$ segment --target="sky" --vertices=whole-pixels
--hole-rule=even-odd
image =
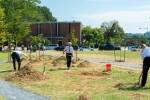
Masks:
[[[104,22],[111,22],[109,21],[115,20],[119,21],[120,26],[123,27],[124,31],[127,33],[145,33],[146,31],[150,31],[150,0],[41,0],[41,5],[43,6],[47,6],[50,10],[52,12],[53,16],[57,18],[58,21],[79,21],[81,22],[83,26],[100,27],[100,25]]]

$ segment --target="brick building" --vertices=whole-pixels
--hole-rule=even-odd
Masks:
[[[31,34],[34,35],[43,34],[44,38],[48,39],[49,40],[51,44],[56,44],[63,45],[70,40],[70,34],[71,32],[75,32],[75,34],[78,39],[79,43],[81,42],[81,23],[79,22],[49,22],[45,23],[35,23],[31,25]]]

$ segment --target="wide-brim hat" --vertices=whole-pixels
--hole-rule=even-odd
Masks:
[[[145,48],[146,47],[148,46],[145,44],[141,44],[141,46]]]
[[[68,42],[68,45],[72,45],[72,43],[70,42]]]

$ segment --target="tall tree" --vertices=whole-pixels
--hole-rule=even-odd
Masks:
[[[91,43],[93,38],[92,29],[90,26],[87,26],[83,28],[82,31],[82,40],[85,46],[86,45],[90,45],[90,43]]]
[[[56,18],[52,16],[52,13],[47,7],[43,6],[38,6],[39,17],[40,16],[41,16],[43,21],[45,22],[48,21],[54,21],[54,22],[58,20]]]
[[[12,39],[15,44],[16,44],[22,41],[26,35],[27,36],[30,32],[30,24],[34,22],[52,21],[56,21],[56,18],[52,16],[52,14],[47,7],[43,7],[39,6],[40,2],[40,0],[1,0],[0,2],[1,6],[4,10],[5,15],[5,23],[7,23],[7,29],[8,33],[13,34],[13,39]]]
[[[6,43],[6,32],[5,27],[6,29],[6,24],[4,22],[4,13],[2,8],[0,8],[0,46],[2,46],[5,41]]]
[[[97,45],[102,43],[104,39],[103,38],[103,32],[101,28],[92,28],[89,26],[87,26],[83,28],[82,33],[82,39],[86,45],[92,45],[97,44]]]
[[[103,29],[104,33],[104,37],[105,41],[107,44],[111,44],[112,42],[116,42],[117,43],[121,42],[122,39],[124,35],[123,27],[122,29],[121,27],[118,22],[119,21],[112,21],[110,22],[105,22],[101,24],[101,28]]]
[[[99,45],[100,43],[101,45],[104,41],[104,38],[102,29],[100,28],[94,28],[92,29],[93,39],[92,40],[95,47],[97,48]]]

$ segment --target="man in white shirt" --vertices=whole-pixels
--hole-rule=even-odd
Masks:
[[[147,79],[148,72],[150,65],[150,47],[149,47],[144,44],[141,45],[143,49],[141,53],[141,55],[143,59],[143,66],[142,75],[142,79],[140,87],[144,87],[146,83]]]
[[[69,44],[65,47],[64,52],[65,54],[66,52],[67,65],[68,71],[70,69],[71,61],[71,60],[73,56],[74,50],[72,46],[72,43],[70,42],[67,43]]]
[[[21,63],[21,59],[25,56],[27,57],[27,55],[22,52],[19,48],[16,48],[15,51],[12,52],[11,57],[12,57],[14,70],[16,71],[16,60],[18,64],[18,70],[20,70]]]

